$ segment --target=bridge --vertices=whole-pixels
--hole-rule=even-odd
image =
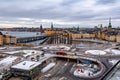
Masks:
[[[42,40],[50,36],[44,36],[46,35],[42,36],[38,36],[28,37],[17,38],[17,43],[26,43],[39,40]]]

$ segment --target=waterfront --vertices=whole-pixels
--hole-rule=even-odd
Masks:
[[[4,35],[8,35],[13,36],[17,38],[28,37],[40,36],[45,35],[44,33],[36,32],[17,32],[11,31],[13,32],[9,31],[1,31]]]

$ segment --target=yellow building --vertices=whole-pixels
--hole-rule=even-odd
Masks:
[[[56,31],[54,30],[46,30],[44,31],[46,35],[52,35],[56,33]]]
[[[0,33],[0,45],[3,45],[3,36],[1,32]]]
[[[110,41],[116,41],[116,36],[114,35],[108,35],[110,36],[106,35],[105,38],[105,40]]]
[[[104,33],[103,34],[102,32],[101,37],[104,41],[105,39],[106,34]]]
[[[4,40],[3,43],[6,44],[16,44],[17,42],[17,41],[16,37],[6,35],[2,35],[4,36],[3,39]]]
[[[84,38],[90,38],[90,34],[86,33],[83,33],[82,36]]]
[[[90,35],[90,38],[95,38],[97,36],[93,33],[88,35]]]
[[[82,34],[78,33],[80,34],[72,34],[72,39],[78,39],[82,38]]]
[[[105,40],[106,38],[106,34],[103,32],[100,33],[100,31],[97,36],[97,38]]]
[[[4,36],[4,44],[10,44],[10,39],[11,41],[10,36],[6,35],[4,35]]]

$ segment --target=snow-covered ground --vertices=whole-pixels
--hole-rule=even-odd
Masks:
[[[85,54],[89,54],[98,55],[105,55],[109,53],[111,53],[113,55],[120,55],[120,50],[114,49],[104,49],[106,50],[101,51],[103,50],[89,50],[85,51]]]
[[[44,73],[46,72],[55,66],[56,63],[52,63],[54,62],[50,63],[45,67],[40,71]]]
[[[120,55],[120,50],[112,49],[106,49],[103,51],[110,53],[112,53],[114,55]]]
[[[109,60],[109,62],[113,65],[114,65],[120,60]]]
[[[44,49],[55,50],[66,50],[66,51],[70,50],[70,47],[63,45],[54,45],[50,46],[46,46],[42,48]]]
[[[25,53],[24,57],[32,55],[39,54],[39,55],[43,53],[43,51],[31,50],[23,50],[24,54]]]
[[[107,53],[105,51],[99,50],[87,50],[86,52],[85,50],[85,54],[89,54],[98,55],[105,55]]]
[[[10,57],[4,58],[4,59],[0,61],[0,71],[3,71],[3,69],[9,69],[9,68],[12,64],[18,57],[12,56],[8,56]]]
[[[0,51],[1,50],[7,49],[7,47],[0,47]]]
[[[88,76],[93,75],[93,72],[88,70],[84,70],[77,68],[79,69],[75,70],[73,74],[75,75],[73,76],[84,77],[90,77]]]
[[[42,54],[43,52],[43,51],[31,50],[21,50],[17,51],[13,51],[9,52],[4,52],[4,54],[14,54],[23,53],[23,55],[24,57],[37,54]]]

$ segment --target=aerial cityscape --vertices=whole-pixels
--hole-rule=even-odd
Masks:
[[[0,80],[120,80],[120,22],[120,17],[119,13],[120,5],[120,0],[35,0],[37,1],[31,0],[1,0],[0,3],[0,61]]]

